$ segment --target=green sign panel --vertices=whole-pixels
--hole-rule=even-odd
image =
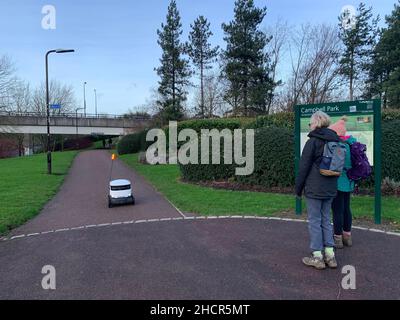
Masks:
[[[296,138],[296,175],[298,168],[298,164],[303,147],[308,139],[310,116],[317,111],[322,111],[328,114],[331,118],[333,123],[337,121],[343,116],[347,116],[347,121],[346,126],[348,134],[353,136],[360,142],[367,146],[367,155],[370,162],[374,168],[375,188],[375,222],[380,224],[381,220],[381,157],[380,152],[381,140],[381,100],[358,101],[336,102],[329,103],[306,105],[299,105],[295,107],[296,118],[295,122]],[[301,201],[297,199],[296,206],[296,212],[301,215]]]

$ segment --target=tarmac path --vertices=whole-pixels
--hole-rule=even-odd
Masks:
[[[111,153],[101,150],[80,152],[75,159],[67,177],[56,196],[45,206],[39,215],[24,225],[14,230],[11,235],[26,234],[64,228],[77,227],[84,225],[100,224],[121,221],[147,219],[173,217],[183,217],[170,203],[139,175],[134,172],[120,160],[114,161],[112,172],[112,179],[126,178],[131,181],[136,203],[132,205],[119,206],[108,208],[108,198],[111,163]]]

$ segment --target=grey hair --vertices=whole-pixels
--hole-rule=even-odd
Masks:
[[[320,128],[327,127],[331,124],[331,118],[325,113],[321,111],[316,111],[311,117],[310,123],[315,125],[316,128]]]

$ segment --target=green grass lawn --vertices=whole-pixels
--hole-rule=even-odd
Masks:
[[[132,167],[154,185],[156,189],[162,193],[177,207],[184,212],[190,212],[205,215],[251,215],[268,216],[280,213],[284,211],[294,211],[294,196],[282,194],[241,191],[235,191],[216,189],[190,184],[179,182],[179,169],[177,165],[144,165],[137,162],[138,154],[122,155],[120,158]],[[352,208],[354,217],[373,219],[374,198],[369,196],[355,196],[352,201]],[[384,197],[382,200],[382,218],[388,220],[400,222],[400,198],[392,197]]]
[[[75,151],[70,151],[66,152],[58,152],[52,153],[53,175],[47,175],[47,169],[46,154],[41,154],[27,157],[0,159],[0,235],[5,232],[22,224],[36,215],[41,209],[56,193],[64,179],[72,162],[77,152]]]

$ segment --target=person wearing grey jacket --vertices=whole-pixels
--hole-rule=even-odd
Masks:
[[[326,269],[326,264],[331,268],[337,268],[337,263],[335,257],[334,250],[333,231],[331,223],[330,214],[331,204],[337,193],[337,177],[329,177],[321,175],[319,171],[319,164],[321,160],[325,143],[333,141],[338,143],[340,139],[336,132],[328,128],[331,122],[329,116],[323,112],[318,111],[311,116],[309,127],[311,131],[308,136],[309,138],[304,147],[300,161],[298,174],[296,178],[296,184],[295,188],[296,196],[301,198],[303,191],[305,195],[309,224],[310,246],[312,253],[311,257],[306,257],[302,260],[305,265],[314,267],[318,269]]]

